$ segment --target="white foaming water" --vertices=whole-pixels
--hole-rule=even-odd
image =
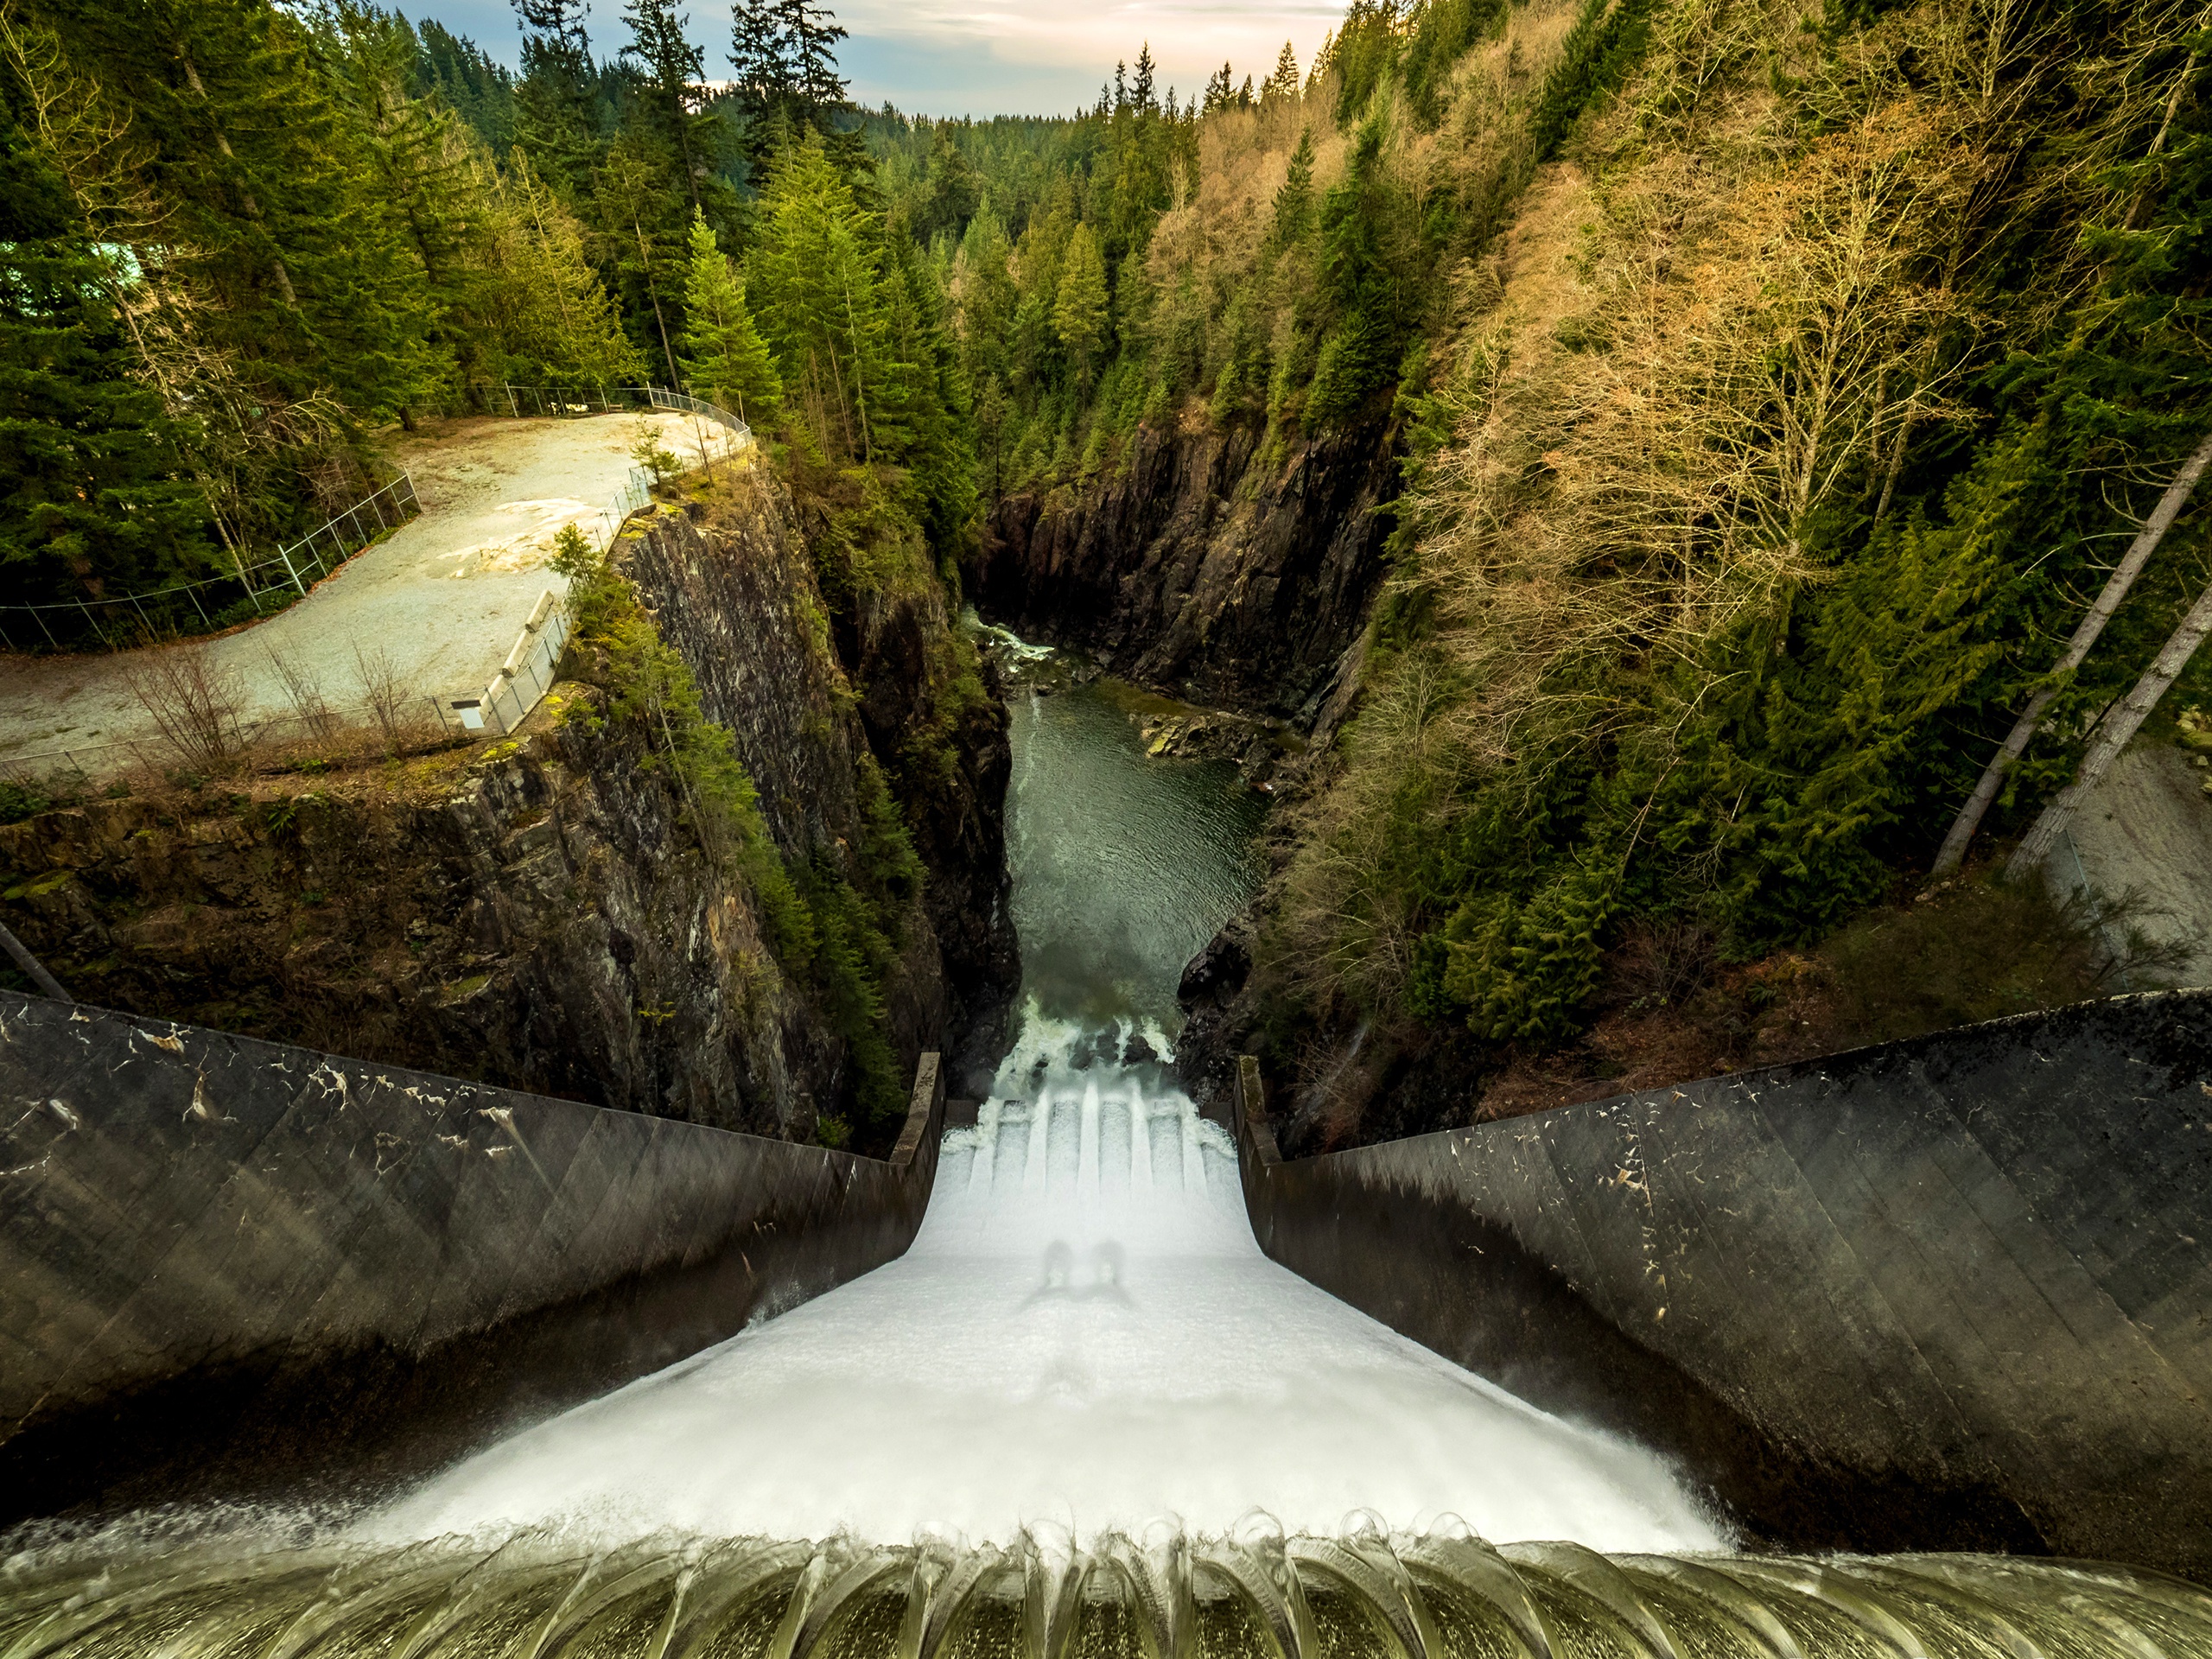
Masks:
[[[921,1234],[903,1258],[677,1365],[513,1437],[383,1510],[362,1531],[381,1541],[551,1525],[604,1542],[671,1531],[906,1542],[930,1533],[1002,1544],[1028,1527],[1066,1528],[1080,1540],[1162,1522],[1218,1535],[1258,1509],[1292,1531],[1333,1532],[1363,1510],[1400,1529],[1455,1516],[1491,1540],[1567,1539],[1612,1552],[1717,1548],[1726,1541],[1662,1465],[1640,1447],[1554,1420],[1393,1332],[1262,1256],[1246,1219],[1230,1138],[1176,1092],[1146,1088],[1156,1068],[1068,1067],[1076,1030],[1038,1018],[1033,1008],[976,1128],[950,1133]]]

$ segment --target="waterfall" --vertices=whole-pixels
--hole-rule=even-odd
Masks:
[[[921,1233],[904,1258],[654,1376],[535,1427],[474,1458],[363,1523],[361,1535],[381,1542],[551,1529],[600,1548],[675,1529],[708,1536],[842,1537],[900,1547],[927,1535],[1006,1548],[1035,1525],[1056,1526],[1078,1542],[1162,1526],[1194,1536],[1224,1536],[1257,1510],[1288,1533],[1333,1534],[1353,1523],[1414,1530],[1462,1525],[1491,1540],[1565,1539],[1604,1550],[1710,1550],[1727,1540],[1673,1471],[1632,1443],[1549,1416],[1392,1332],[1265,1258],[1252,1238],[1228,1133],[1200,1116],[1159,1065],[1120,1066],[1088,1058],[1128,1039],[1031,1012],[976,1126],[949,1132]]]

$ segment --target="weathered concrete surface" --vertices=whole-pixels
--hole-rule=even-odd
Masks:
[[[1999,1546],[2123,1560],[2212,1578],[2212,991],[2120,998],[1768,1070],[1299,1160],[1278,1159],[1254,1059],[1242,1062],[1236,1092],[1245,1188],[1255,1232],[1268,1254],[1400,1331],[1548,1408],[1620,1428],[1676,1455],[1754,1530],[1802,1544],[1867,1548]]]
[[[222,1494],[351,1492],[434,1465],[494,1433],[660,1367],[899,1255],[918,1228],[934,1174],[944,1094],[935,1055],[925,1056],[905,1132],[889,1161],[529,1095],[41,999],[0,994],[0,1519]]]
[[[2125,922],[2153,941],[2179,944],[2187,957],[2174,970],[2177,982],[2195,986],[2212,985],[2212,803],[2202,792],[2208,773],[2192,765],[2190,753],[2170,745],[2141,739],[2122,754],[2082,803],[2043,866],[2046,880],[2056,893],[2078,893],[2086,882],[2102,917],[2117,906],[2127,912]]]

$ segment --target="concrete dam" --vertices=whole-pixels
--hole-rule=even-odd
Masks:
[[[1120,716],[1075,694],[1016,702],[1010,855],[1024,969],[1017,1037],[979,1100],[949,1103],[936,1058],[924,1058],[897,1149],[885,1160],[630,1114],[27,996],[0,1001],[0,1295],[5,1295],[0,1654],[744,1656],[766,1659],[1277,1656],[1279,1659],[2211,1655],[2205,1382],[2212,1062],[2205,992],[2126,998],[1784,1068],[1293,1162],[1276,1156],[1256,1065],[1243,1067],[1233,1126],[1199,1115],[1169,1069],[1175,972],[1249,885],[1249,818],[1217,770],[1145,764]]]

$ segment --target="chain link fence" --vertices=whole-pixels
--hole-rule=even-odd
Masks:
[[[230,574],[117,597],[0,605],[0,648],[18,652],[62,651],[96,644],[113,648],[176,632],[210,632],[283,607],[383,534],[410,521],[422,511],[410,473],[405,473],[296,541],[279,547],[271,557],[238,566]]]

